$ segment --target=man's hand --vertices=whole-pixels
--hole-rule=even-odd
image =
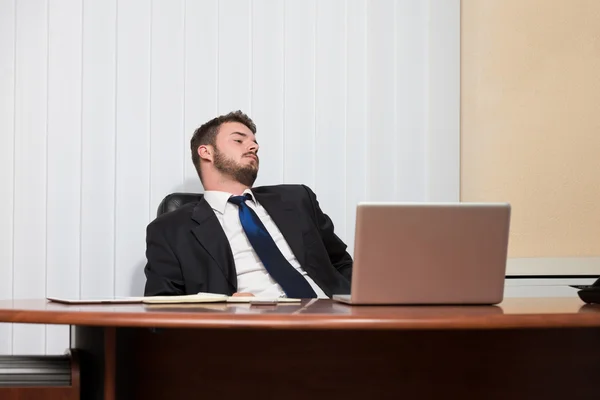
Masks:
[[[254,294],[245,292],[237,292],[233,294],[232,297],[254,297]]]

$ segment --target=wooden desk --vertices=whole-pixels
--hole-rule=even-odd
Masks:
[[[576,298],[556,299],[508,299],[498,307],[352,307],[324,300],[303,303],[299,305],[259,306],[217,304],[152,306],[136,305],[71,306],[49,303],[44,300],[18,301],[0,301],[0,322],[67,324],[74,326],[71,346],[81,350],[82,399],[150,399],[219,398],[352,399],[356,398],[385,399],[473,398],[482,399],[597,399],[600,392],[600,307],[586,305]]]

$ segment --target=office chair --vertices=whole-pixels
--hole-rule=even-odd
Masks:
[[[177,209],[183,205],[191,202],[195,202],[200,200],[203,194],[195,193],[171,193],[164,198],[159,205],[157,211],[157,217],[163,214],[173,211]]]

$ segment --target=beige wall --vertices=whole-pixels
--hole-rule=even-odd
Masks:
[[[462,0],[461,24],[461,201],[508,201],[514,206],[509,252],[511,257],[576,257],[600,255],[600,0]]]

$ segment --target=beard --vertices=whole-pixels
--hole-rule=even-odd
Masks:
[[[223,154],[215,146],[214,151],[214,167],[223,174],[248,187],[252,187],[257,177],[258,171],[258,157],[257,155],[256,165],[251,164],[245,165],[239,163]]]

